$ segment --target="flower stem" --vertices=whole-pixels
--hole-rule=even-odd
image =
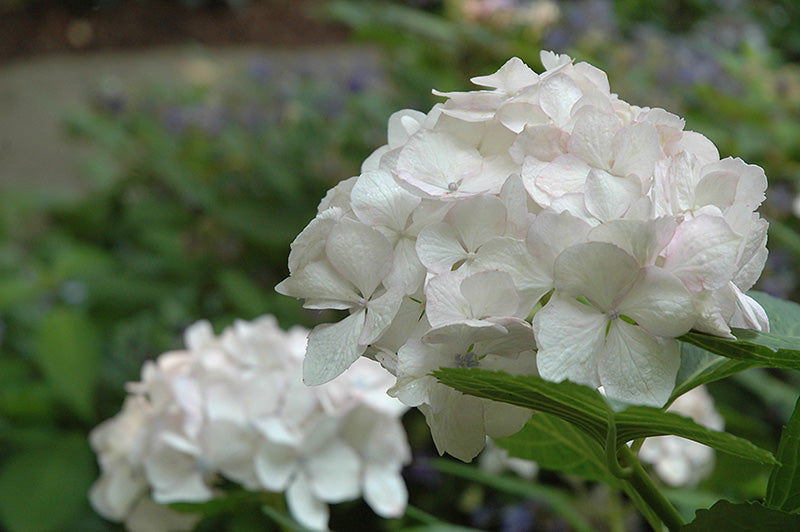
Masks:
[[[676,532],[685,524],[683,519],[676,509],[662,494],[644,470],[636,457],[627,445],[622,444],[619,449],[623,462],[627,465],[630,475],[625,479],[658,516],[671,532]]]

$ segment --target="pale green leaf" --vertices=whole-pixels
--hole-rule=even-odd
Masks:
[[[784,428],[778,445],[777,458],[781,464],[775,466],[770,476],[765,499],[766,506],[790,512],[796,512],[800,507],[800,398],[788,423]]]
[[[713,531],[736,532],[784,532],[800,530],[800,515],[792,514],[779,510],[768,508],[757,502],[735,504],[721,499],[709,509],[697,510],[695,520],[681,528],[681,532],[708,532]]]

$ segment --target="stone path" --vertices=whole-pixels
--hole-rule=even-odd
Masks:
[[[289,72],[313,73],[314,77],[334,83],[346,83],[342,76],[356,68],[380,69],[378,54],[371,50],[346,46],[336,46],[303,50],[281,50],[247,47],[205,49],[194,47],[172,47],[138,50],[134,52],[104,52],[45,56],[0,66],[0,187],[17,187],[42,190],[57,195],[73,193],[81,189],[82,183],[78,171],[79,164],[89,154],[88,147],[67,138],[62,125],[65,114],[87,105],[91,96],[102,83],[113,83],[132,91],[159,83],[178,83],[208,75],[222,81],[238,79],[253,60],[268,61],[274,77]]]

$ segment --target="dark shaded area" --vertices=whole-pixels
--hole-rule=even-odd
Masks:
[[[324,20],[316,14],[323,0],[276,0],[249,3],[236,8],[211,4],[196,9],[170,0],[154,0],[139,2],[125,2],[89,9],[72,6],[60,0],[45,0],[18,10],[0,14],[0,63],[10,60],[42,53],[65,51],[88,51],[195,42],[206,45],[259,44],[274,46],[315,46],[346,41],[348,30],[343,26]]]

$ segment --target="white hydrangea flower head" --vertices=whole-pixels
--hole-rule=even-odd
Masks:
[[[596,387],[603,386],[610,400],[661,407],[670,395],[680,362],[677,338],[692,329],[730,338],[732,326],[768,331],[768,318],[757,302],[745,294],[758,279],[766,260],[766,222],[755,212],[763,200],[767,182],[763,171],[736,158],[721,159],[715,144],[701,134],[685,130],[685,120],[662,109],[637,107],[618,98],[601,69],[552,52],[540,53],[545,72],[537,73],[514,57],[493,74],[472,79],[482,90],[436,93],[446,100],[425,113],[403,110],[389,118],[387,144],[377,149],[362,165],[362,174],[337,186],[320,205],[318,213],[292,245],[289,261],[290,276],[276,287],[280,293],[304,299],[306,307],[346,309],[348,316],[336,324],[322,324],[311,333],[305,364],[306,383],[321,383],[335,378],[361,356],[377,359],[398,380],[393,392],[405,402],[426,412],[439,449],[469,460],[482,448],[486,429],[486,415],[465,419],[460,400],[443,401],[425,375],[441,365],[453,365],[453,354],[465,352],[452,330],[466,335],[512,334],[505,320],[526,320],[535,332],[515,354],[481,353],[506,360],[524,359],[513,372],[531,373],[531,367],[553,382],[566,379]]]
[[[353,372],[315,388],[302,384],[301,375],[308,330],[296,327],[287,332],[280,329],[274,316],[265,316],[250,322],[238,321],[216,336],[208,322],[195,323],[185,333],[186,350],[166,353],[143,367],[141,381],[128,386],[129,395],[118,415],[97,427],[90,437],[101,467],[101,476],[91,489],[90,501],[99,514],[116,521],[124,521],[128,530],[189,530],[198,517],[174,512],[164,505],[173,502],[202,502],[221,496],[219,481],[226,478],[251,491],[285,492],[292,516],[309,529],[326,530],[329,514],[328,505],[363,496],[378,514],[393,518],[403,514],[408,500],[400,470],[411,458],[400,416],[408,408],[385,393],[395,380],[375,362],[365,359],[356,361]]]
[[[645,440],[639,452],[641,460],[652,465],[656,473],[663,481],[671,486],[694,487],[712,471],[714,462],[714,450],[702,444],[676,436],[670,435],[649,438]],[[700,386],[677,398],[667,411],[688,417],[699,424],[714,430],[720,431],[724,429],[724,419],[715,409],[713,399],[704,386]]]

